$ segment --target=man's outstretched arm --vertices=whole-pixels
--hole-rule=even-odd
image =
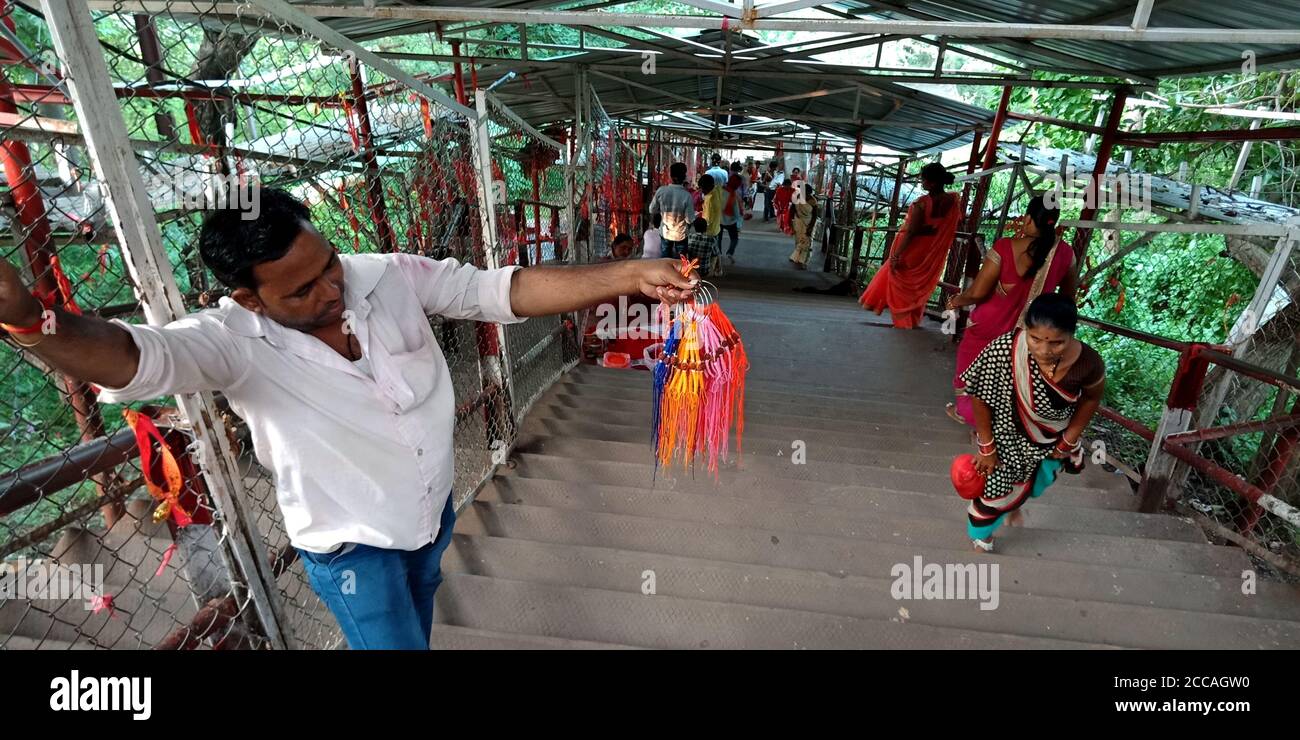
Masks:
[[[246,348],[236,343],[215,319],[193,314],[163,326],[125,325],[89,316],[79,316],[56,310],[51,333],[14,334],[11,339],[58,371],[101,387],[100,400],[122,402],[176,394],[230,388],[250,371],[252,364]],[[25,287],[16,269],[0,258],[0,322],[21,328],[41,324],[43,306]]]
[[[53,319],[52,332],[18,335],[14,341],[31,347],[27,349],[53,368],[80,380],[108,387],[121,387],[129,383],[137,372],[140,353],[129,332],[120,326],[95,317],[80,316],[58,311]],[[16,269],[7,261],[0,259],[0,322],[20,327],[41,325],[44,308],[24,285]]]
[[[543,316],[579,309],[626,295],[640,294],[673,304],[689,297],[698,281],[698,273],[694,272],[688,277],[681,276],[679,261],[670,259],[641,259],[588,265],[530,267],[516,271],[511,279],[510,294],[511,309],[518,317]]]

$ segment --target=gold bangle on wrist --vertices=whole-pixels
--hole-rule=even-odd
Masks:
[[[13,333],[8,334],[9,339],[15,344],[24,348],[31,348],[40,344],[46,336],[44,332],[38,332],[34,334],[39,337],[35,342],[29,344],[18,340],[19,334]]]

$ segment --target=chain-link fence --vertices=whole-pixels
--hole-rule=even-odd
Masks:
[[[197,235],[205,213],[254,182],[285,189],[308,205],[314,226],[342,253],[405,252],[493,267],[515,263],[577,261],[567,211],[589,176],[563,151],[568,139],[536,135],[503,105],[487,100],[477,116],[473,100],[452,101],[433,86],[433,76],[406,74],[295,12],[271,13],[260,4],[231,17],[180,1],[145,15],[118,8],[93,13],[93,31],[102,56],[117,105],[157,228],[158,254],[187,311],[214,305],[225,293],[197,255]],[[0,549],[6,586],[88,566],[94,589],[0,599],[0,648],[334,648],[342,643],[336,622],[313,593],[284,529],[272,476],[255,461],[247,429],[219,394],[157,400],[124,408],[97,402],[96,390],[48,371],[35,356],[13,347],[0,353],[5,377],[0,395]],[[67,310],[129,321],[159,321],[148,297],[162,288],[133,279],[130,250],[113,228],[101,173],[92,168],[87,145],[101,121],[73,110],[76,95],[64,83],[70,62],[40,12],[7,6],[1,14],[5,76],[0,78],[0,145],[8,186],[0,213],[9,233],[2,254]],[[572,317],[540,317],[511,327],[434,318],[430,325],[448,364],[457,401],[454,492],[461,507],[504,458],[524,409],[578,357]]]
[[[4,483],[0,485],[0,546],[11,596],[0,602],[0,643],[7,647],[260,647],[285,640],[277,625],[260,622],[254,594],[266,588],[244,575],[260,561],[284,575],[283,588],[292,589],[287,563],[265,548],[257,557],[237,542],[250,531],[276,532],[257,512],[266,491],[252,465],[241,471],[247,477],[238,512],[218,507],[217,477],[201,477],[193,456],[194,428],[169,398],[124,408],[97,402],[96,389],[46,371],[34,354],[7,350],[4,387]],[[100,174],[91,169],[86,142],[88,122],[73,112],[63,61],[54,51],[49,21],[34,11],[6,6],[3,21],[8,28],[3,90],[5,171],[10,199],[5,215],[13,237],[3,257],[24,268],[38,291],[53,292],[61,309],[138,322],[145,311],[113,226]],[[176,289],[188,305],[205,305],[214,286],[197,258],[194,237],[204,205],[221,177],[238,181],[245,165],[277,165],[262,157],[242,158],[213,144],[229,134],[208,80],[212,71],[198,62],[212,36],[194,21],[107,13],[95,20],[113,89],[126,125],[127,143],[135,154],[160,233],[159,238]],[[306,626],[316,610],[305,605],[290,616]],[[70,592],[58,580],[80,571],[85,575]],[[240,57],[250,42],[234,44]]]
[[[577,143],[570,147],[571,132],[557,125],[538,131],[489,94],[486,98],[494,173],[499,173],[501,185],[495,190],[505,198],[505,207],[498,207],[499,220],[508,223],[500,240],[506,263],[539,264],[573,263],[586,258],[571,249],[572,239],[569,179],[576,174]],[[571,314],[537,317],[504,327],[509,387],[513,411],[512,421],[517,424],[538,397],[579,360],[578,318]]]
[[[583,204],[584,213],[589,215],[591,253],[597,258],[608,255],[615,235],[625,233],[639,233],[644,229],[641,179],[639,173],[640,157],[625,140],[617,124],[605,111],[593,91],[590,96],[591,132],[590,175],[591,194]]]
[[[1261,223],[1240,225],[1208,224],[1186,226],[1188,233],[1159,233],[1163,226],[1093,232],[1081,274],[1081,313],[1099,319],[1082,328],[1080,337],[1100,352],[1107,363],[1107,409],[1093,421],[1089,439],[1104,443],[1107,460],[1136,480],[1147,479],[1157,506],[1167,498],[1182,512],[1199,518],[1211,534],[1240,545],[1270,574],[1300,576],[1300,483],[1292,457],[1292,408],[1297,372],[1300,319],[1295,300],[1300,294],[1297,258],[1285,224]],[[1152,336],[1152,327],[1162,327],[1161,336]],[[1127,220],[1122,211],[1109,215]]]

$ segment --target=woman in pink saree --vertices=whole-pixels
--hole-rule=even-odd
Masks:
[[[1070,298],[1074,295],[1077,283],[1072,247],[1058,239],[1055,232],[1060,210],[1048,206],[1041,195],[1030,199],[1024,220],[1022,236],[998,239],[989,251],[977,276],[971,285],[948,301],[947,307],[952,310],[975,304],[957,351],[957,369],[954,377],[955,403],[948,404],[947,413],[958,422],[974,424],[971,398],[966,393],[961,376],[986,346],[994,339],[1024,325],[1023,318],[1027,306],[1040,295],[1058,291]]]
[[[915,328],[921,321],[926,306],[938,285],[961,215],[960,196],[943,190],[956,179],[941,164],[932,163],[921,169],[921,182],[927,193],[911,205],[902,228],[893,242],[888,260],[875,275],[859,300],[863,307],[878,314],[888,307],[894,327],[904,329]]]

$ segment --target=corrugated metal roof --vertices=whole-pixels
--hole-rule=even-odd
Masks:
[[[873,123],[864,133],[864,142],[901,151],[923,152],[968,143],[970,135],[957,129],[990,122],[990,113],[945,98],[863,76],[863,81],[821,81],[809,65],[790,65],[789,72],[809,70],[805,76],[725,77],[721,104],[744,104],[746,114],[779,118],[794,116],[849,119],[856,104],[858,119],[951,126],[948,130]],[[1099,41],[1072,39],[952,39],[948,43],[991,52],[1032,69],[1139,79],[1214,71],[1239,71],[1248,51],[1258,69],[1300,60],[1300,46]],[[964,22],[1050,23],[1127,26],[1137,4],[1130,0],[841,0],[825,6],[867,18]],[[1282,0],[1155,0],[1148,27],[1235,28],[1300,28],[1300,2]],[[590,79],[611,112],[630,112],[633,104],[681,110],[684,98],[699,101],[699,108],[712,108],[717,98],[717,76],[661,73],[653,77],[654,92],[593,75]],[[501,93],[544,92],[546,97],[510,97],[510,105],[533,124],[544,124],[572,116],[573,73],[562,68],[536,71],[501,88]],[[357,41],[434,29],[435,23],[409,20],[337,18],[324,21]],[[380,0],[378,4],[509,8],[554,7],[558,2],[525,0]],[[752,102],[848,85],[860,86],[864,92],[855,103],[852,94],[757,104]],[[627,62],[628,52],[591,51],[564,57],[565,61],[595,64]],[[848,121],[809,121],[805,123],[852,141],[859,125]],[[700,49],[681,39],[654,39],[653,44],[694,55]],[[762,45],[752,35],[732,33],[733,50]],[[721,31],[704,31],[687,39],[720,45]],[[679,70],[683,57],[660,57]]]
[[[913,127],[886,123],[868,124],[863,131],[863,143],[907,152],[922,152],[969,143],[971,127],[991,125],[992,112],[900,85],[870,80],[865,74],[861,83],[821,81],[814,72],[803,76],[723,78],[722,105],[743,105],[745,115],[800,120],[812,127],[853,142],[860,126],[847,120],[829,121],[811,119],[852,119],[856,104],[857,119],[929,125],[942,128]],[[696,101],[700,109],[712,109],[717,99],[718,76],[659,72],[652,76],[636,74],[628,78],[631,83],[652,83],[653,91],[595,74],[587,78],[611,115],[634,112],[632,106],[639,104],[648,107],[642,113],[689,107],[685,99]],[[567,71],[518,78],[497,88],[511,108],[535,126],[572,116],[574,74]],[[565,58],[570,61],[593,65],[627,61],[628,53],[595,51]],[[860,87],[861,94],[851,92],[779,102],[762,101],[848,87]],[[732,34],[733,49],[763,45],[755,37],[745,34]],[[688,52],[695,50],[687,40],[656,40],[655,44]],[[721,31],[707,31],[688,38],[701,43],[717,42]]]
[[[1078,74],[1115,70],[1149,78],[1205,72],[1241,70],[1245,52],[1252,52],[1257,68],[1282,65],[1300,59],[1300,47],[1279,45],[1244,45],[1220,43],[1170,43],[1053,39],[1014,41],[952,39],[956,43],[982,48],[1035,68],[1051,68]],[[1128,26],[1137,4],[1130,0],[963,0],[959,3],[928,0],[894,0],[890,2],[872,2],[868,0],[842,0],[833,6],[869,17],[902,20],[1043,23]],[[1148,24],[1148,28],[1300,28],[1300,3],[1283,0],[1156,0]],[[1072,65],[1067,57],[1089,66]]]
[[[1248,47],[1239,44],[1134,42],[1058,39],[1023,40],[969,39],[952,38],[952,43],[993,51],[1005,57],[1041,69],[1056,69],[1076,74],[1118,72],[1146,78],[1207,72],[1240,70],[1245,52],[1253,53],[1257,67],[1280,66],[1300,59],[1300,46],[1258,44]],[[1137,3],[1132,0],[897,0],[839,0],[826,3],[826,7],[868,18],[969,22],[1042,23],[1128,26]],[[1300,28],[1300,4],[1291,0],[1156,0],[1147,27],[1214,28]],[[338,18],[325,20],[331,26],[358,41],[433,29],[435,23],[415,20]],[[549,8],[561,4],[558,0],[378,0],[377,5],[414,5],[510,9]],[[297,0],[305,3],[351,5],[357,3],[326,0]]]

